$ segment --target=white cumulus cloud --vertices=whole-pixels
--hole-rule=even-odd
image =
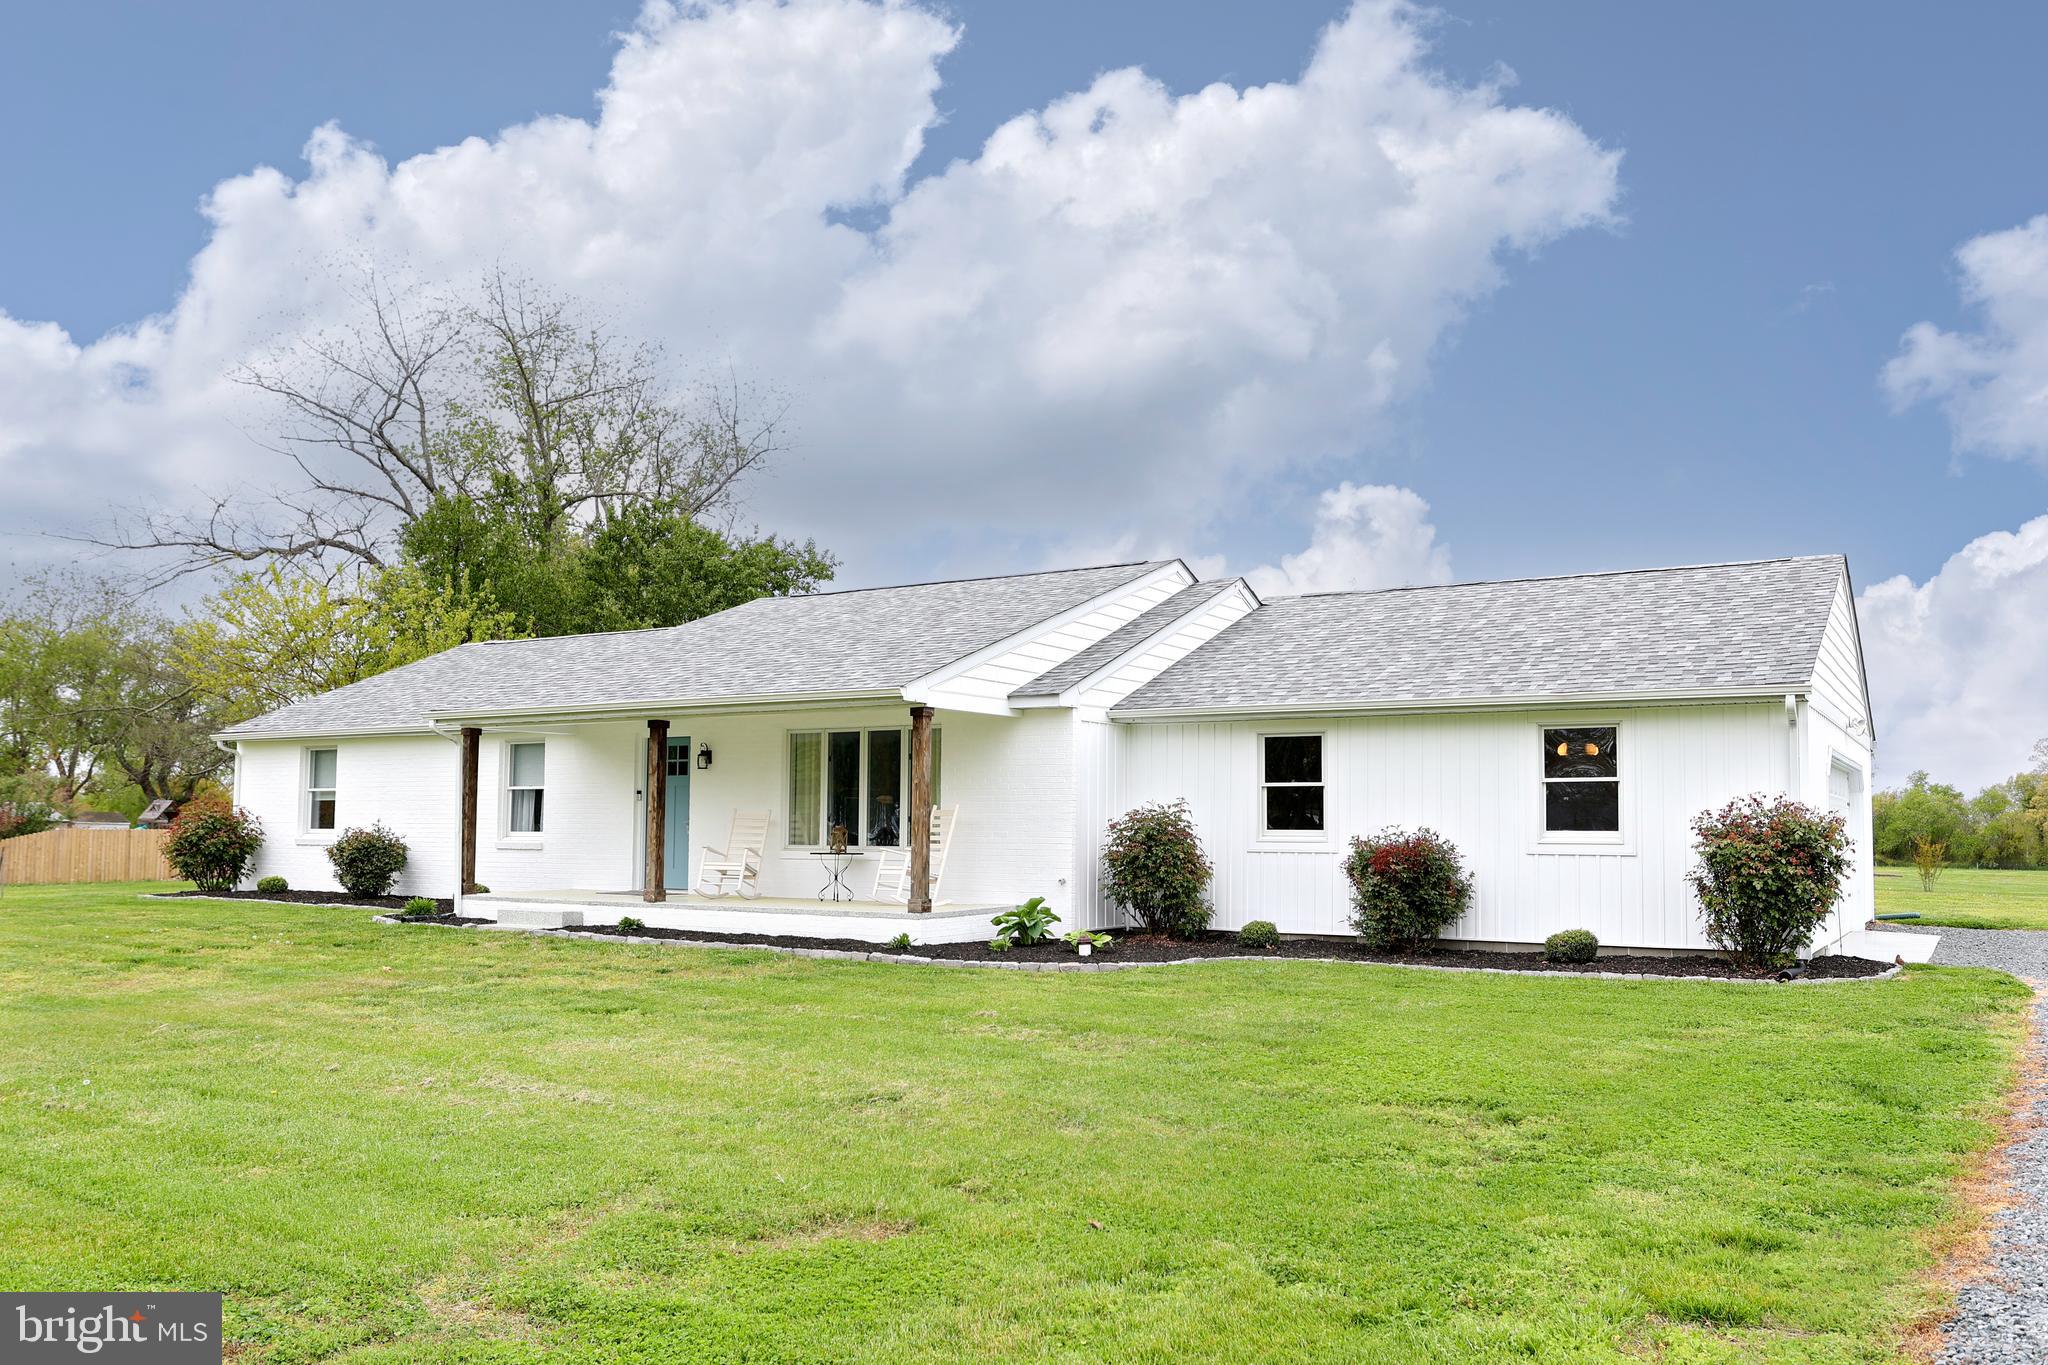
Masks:
[[[1257,567],[1246,574],[1248,581],[1264,596],[1398,587],[1451,581],[1449,551],[1437,541],[1427,502],[1410,489],[1387,485],[1354,485],[1348,482],[1319,495],[1309,546],[1297,554],[1283,556],[1279,564]]]
[[[178,504],[216,487],[286,485],[294,474],[258,441],[265,413],[222,376],[290,331],[340,320],[352,261],[372,261],[425,283],[460,283],[500,267],[587,299],[629,329],[789,393],[797,448],[751,499],[762,521],[846,552],[854,578],[1035,559],[1044,544],[1165,539],[1198,551],[1220,508],[1269,476],[1358,453],[1381,411],[1423,380],[1430,355],[1473,302],[1501,285],[1509,258],[1612,215],[1619,159],[1558,112],[1513,105],[1500,87],[1458,85],[1431,67],[1417,12],[1396,0],[1362,0],[1325,31],[1296,81],[1175,94],[1138,69],[1117,70],[1000,126],[977,154],[913,183],[906,180],[938,113],[939,63],[961,37],[952,22],[914,5],[864,0],[651,4],[621,43],[593,120],[549,116],[393,163],[334,125],[312,132],[302,173],[259,168],[216,185],[204,202],[211,233],[173,307],[94,342],[0,314],[0,533],[88,524],[111,496]]]
[[[2048,577],[2048,514],[2027,521],[2015,532],[1996,532],[1971,541],[1922,584],[1902,575],[1866,588],[1858,597],[1858,611],[1875,711],[1881,779],[1894,784],[1914,769],[1926,769],[1938,779],[1972,789],[2002,779],[2026,766],[2034,742],[2048,735]]]
[[[1922,321],[1905,332],[1898,355],[1885,366],[1883,380],[1895,403],[1903,407],[1922,401],[1938,401],[1948,417],[1956,447],[2005,458],[2030,459],[2048,468],[2048,214],[2017,227],[1980,236],[1964,244],[1956,253],[1962,296],[1981,316],[1981,329],[1974,332],[1947,331]]]

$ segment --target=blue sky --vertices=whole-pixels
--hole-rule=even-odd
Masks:
[[[2048,463],[1962,449],[1938,402],[1895,410],[1880,376],[1914,323],[1973,332],[1952,252],[2048,210],[2048,85],[2038,78],[2048,18],[2044,6],[1515,4],[1469,0],[1425,23],[1437,78],[1479,84],[1513,69],[1501,104],[1555,111],[1597,148],[1623,153],[1606,223],[1552,224],[1531,253],[1504,250],[1499,284],[1469,291],[1424,338],[1428,376],[1349,424],[1274,428],[1301,451],[1227,476],[1179,548],[1243,570],[1300,550],[1320,492],[1341,483],[1401,485],[1418,495],[1459,579],[1841,549],[1864,586],[1901,574],[1927,585],[1961,549],[2048,511]],[[0,38],[1,309],[17,321],[58,323],[78,345],[173,306],[213,230],[196,206],[217,183],[265,164],[302,178],[308,133],[330,119],[392,162],[549,113],[591,120],[634,5],[504,3],[314,7],[213,3],[200,14],[154,5],[15,7]],[[937,62],[940,121],[927,129],[909,183],[976,156],[997,126],[1125,66],[1139,66],[1173,93],[1297,80],[1339,4],[966,3],[945,9],[965,33]],[[849,534],[848,577],[863,581],[954,568],[1024,568],[1045,532],[994,533],[941,504],[919,508],[883,546]],[[836,463],[829,410],[808,417],[795,462]],[[1119,542],[1103,526],[1075,532],[1070,548],[1162,548],[1171,524]],[[832,525],[783,488],[762,506],[833,543]],[[40,505],[0,524],[21,561],[55,514]],[[841,217],[870,228],[889,218],[887,198]],[[1088,439],[1080,419],[1045,439]],[[1111,462],[1123,428],[1103,427]]]

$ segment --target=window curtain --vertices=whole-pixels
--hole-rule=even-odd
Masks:
[[[822,735],[815,733],[791,734],[790,752],[789,843],[793,846],[817,846],[824,842],[820,825],[822,798]]]

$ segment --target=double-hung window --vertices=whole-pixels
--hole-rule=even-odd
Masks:
[[[307,751],[307,779],[306,828],[315,831],[336,829],[336,813],[338,750],[334,748],[315,748]]]
[[[1542,744],[1543,833],[1564,838],[1619,839],[1621,814],[1618,727],[1612,726],[1547,727],[1541,730]]]
[[[1322,734],[1261,735],[1261,832],[1279,837],[1320,835],[1326,827],[1323,738]]]
[[[508,832],[515,835],[536,835],[542,832],[545,782],[545,745],[541,742],[518,742],[507,745]]]
[[[851,847],[897,847],[903,843],[908,823],[904,808],[909,790],[909,735],[903,728],[796,732],[789,735],[789,842],[792,847],[825,847],[834,827],[844,827]],[[940,805],[941,731],[932,731],[932,802]]]

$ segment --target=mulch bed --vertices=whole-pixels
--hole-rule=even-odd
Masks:
[[[1375,952],[1355,941],[1335,939],[1289,939],[1265,951],[1246,948],[1230,932],[1213,933],[1191,940],[1118,935],[1111,931],[1115,946],[1086,960],[1105,964],[1233,957],[1327,959],[1458,968],[1577,973],[1595,972],[1730,979],[1768,978],[1776,973],[1743,971],[1724,959],[1710,955],[1650,956],[1627,955],[1603,956],[1589,964],[1552,964],[1538,952],[1501,952],[1448,949],[1406,955]],[[622,930],[612,925],[592,925],[548,931],[565,934],[645,938],[874,953],[964,961],[1075,963],[1081,961],[1070,946],[1059,940],[992,953],[984,942],[913,946],[904,950],[857,940],[680,930],[654,927]],[[1891,964],[1856,957],[1832,956],[1812,959],[1803,975],[1806,979],[1870,977],[1886,972]]]
[[[192,897],[214,899],[233,899],[318,905],[337,905],[394,910],[402,910],[412,898],[403,896],[357,897],[341,891],[310,891],[290,890],[278,892],[244,891],[240,890],[221,893],[187,890],[166,894],[170,897]],[[432,900],[443,922],[453,922],[453,900],[449,898],[428,898]],[[482,920],[465,920],[464,923],[482,923]]]

